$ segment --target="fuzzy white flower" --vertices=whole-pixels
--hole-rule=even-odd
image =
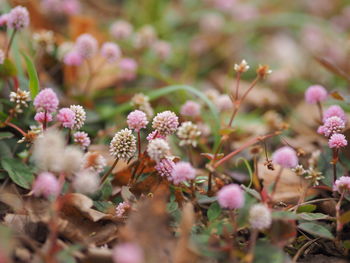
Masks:
[[[234,70],[239,73],[243,73],[249,70],[250,66],[247,64],[246,60],[243,59],[240,64],[234,64]]]
[[[84,170],[79,172],[75,175],[75,176],[72,184],[75,190],[80,193],[85,194],[92,194],[98,190],[100,182],[100,178],[99,178],[98,174],[95,173],[89,170]]]
[[[164,158],[168,155],[170,151],[170,147],[168,143],[165,140],[157,138],[155,139],[150,141],[147,147],[147,152],[151,159],[152,159],[157,162]]]
[[[186,121],[188,122],[183,122],[179,128],[178,127],[177,135],[180,139],[180,146],[191,145],[194,147],[198,146],[197,145],[197,140],[200,135],[201,135],[201,131],[199,130],[198,126],[194,124],[190,121]]]
[[[127,160],[131,158],[134,154],[136,150],[136,139],[131,130],[130,130],[126,128],[116,133],[112,140],[110,144],[110,154],[115,157],[121,159]]]
[[[65,149],[62,156],[58,156],[62,159],[62,165],[61,170],[67,173],[74,173],[80,170],[82,164],[83,158],[83,153],[79,147],[75,146],[69,146],[65,148]]]
[[[249,222],[253,228],[260,230],[266,229],[270,227],[272,220],[271,213],[268,207],[262,204],[256,204],[251,207],[249,214]]]

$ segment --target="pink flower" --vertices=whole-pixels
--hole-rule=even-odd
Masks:
[[[57,115],[57,120],[62,123],[62,126],[66,128],[71,128],[74,126],[75,122],[75,113],[69,108],[63,108],[61,109],[60,109],[58,114]]]
[[[148,135],[146,139],[149,141],[159,138],[157,139],[164,139],[167,137],[163,135],[162,135],[158,132],[156,130],[154,131],[153,131]]]
[[[172,182],[176,185],[187,180],[191,180],[195,178],[196,174],[196,170],[192,167],[190,163],[186,162],[179,162],[174,165],[171,175],[171,178]]]
[[[85,132],[75,132],[73,136],[74,138],[74,142],[78,144],[84,148],[86,148],[90,145],[91,141],[87,133]]]
[[[19,30],[23,28],[28,27],[29,23],[29,14],[27,8],[26,8],[22,6],[17,6],[11,10],[8,14],[7,21],[7,26],[12,29]]]
[[[92,57],[97,53],[98,45],[97,41],[92,35],[88,34],[83,34],[79,36],[76,41],[75,48],[82,58],[87,59],[91,58]]]
[[[323,86],[317,85],[313,85],[308,88],[305,93],[305,99],[307,103],[313,104],[324,101],[327,99],[328,94],[326,90]]]
[[[245,199],[244,194],[240,186],[235,184],[230,184],[223,187],[218,191],[217,196],[218,201],[219,205],[223,208],[232,209],[237,209],[243,207]]]
[[[53,119],[51,114],[49,113],[42,112],[38,112],[38,114],[37,112],[34,118],[35,120],[36,121],[40,123],[49,122],[53,121],[51,120]]]
[[[334,116],[338,117],[344,121],[345,123],[346,121],[346,116],[344,111],[340,106],[336,105],[333,105],[328,108],[328,109],[324,111],[323,117],[323,121],[324,121],[329,118]]]
[[[129,129],[133,129],[137,132],[139,132],[142,128],[146,128],[148,122],[146,114],[142,111],[138,110],[133,110],[127,117],[127,122]]]
[[[35,196],[43,196],[47,198],[51,196],[55,197],[59,195],[60,187],[59,183],[57,179],[52,173],[48,172],[43,172],[38,175],[38,176],[34,182],[32,189],[33,192]]]
[[[182,106],[180,112],[182,115],[187,116],[193,117],[201,115],[200,114],[200,110],[201,106],[197,102],[189,100],[184,104]]]
[[[136,76],[138,66],[136,61],[134,59],[130,58],[124,58],[119,61],[119,66],[121,73],[121,77],[126,80],[133,80]]]
[[[343,176],[341,177],[335,181],[333,188],[333,191],[339,191],[337,192],[342,193],[344,191],[349,191],[350,189],[350,177],[348,176]]]
[[[227,111],[231,110],[233,106],[230,97],[228,95],[224,94],[217,97],[214,102],[215,102],[215,104],[219,110],[220,111]]]
[[[175,132],[176,131],[179,124],[178,118],[175,113],[174,113],[170,111],[163,111],[165,112],[158,113],[154,118],[152,123],[152,127],[156,130],[162,135],[166,136],[171,134]]]
[[[121,20],[120,20],[113,23],[110,29],[110,33],[112,37],[113,37],[117,40],[121,40],[130,37],[133,31],[133,27],[132,26],[129,22]]]
[[[163,60],[168,58],[171,54],[172,48],[170,44],[168,42],[164,41],[158,41],[152,45],[153,49],[158,58]]]
[[[62,10],[65,14],[70,15],[78,14],[80,12],[81,8],[80,2],[77,0],[64,0],[62,3]]]
[[[334,133],[330,138],[328,142],[329,147],[332,148],[341,148],[347,146],[347,142],[346,137],[342,134]]]
[[[49,113],[55,112],[57,109],[59,102],[59,101],[55,92],[50,88],[46,88],[39,92],[37,96],[35,97],[34,102],[34,106],[36,109],[36,111],[45,111]]]
[[[286,146],[275,151],[272,156],[272,159],[274,163],[279,165],[283,167],[284,168],[294,168],[298,163],[298,158],[296,153],[295,150],[290,147]]]
[[[121,51],[118,45],[112,42],[107,42],[103,44],[101,50],[101,55],[110,63],[112,63],[118,60],[121,56]]]
[[[343,120],[340,118],[336,116],[332,116],[334,117],[330,117],[325,120],[324,125],[320,126],[317,131],[319,133],[324,135],[328,137],[335,133],[339,133],[340,132],[345,128],[345,124]]]
[[[130,208],[130,204],[127,202],[121,202],[121,204],[120,202],[116,208],[116,215],[118,218],[122,218]]]
[[[79,53],[76,51],[75,50],[68,52],[64,57],[64,61],[63,59],[64,64],[68,65],[69,66],[78,66],[82,64],[83,63],[83,59]]]
[[[114,263],[143,263],[144,261],[144,254],[141,247],[138,245],[134,243],[121,243],[123,244],[119,244],[114,247],[112,252],[112,256]]]
[[[8,14],[2,14],[0,17],[0,26],[6,26],[7,24],[8,18]]]
[[[156,164],[155,168],[159,174],[163,177],[165,177],[170,180],[171,180],[171,177],[173,169],[175,165],[175,163],[171,160],[167,158],[165,158]]]

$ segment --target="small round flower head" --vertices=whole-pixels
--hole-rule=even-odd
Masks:
[[[244,194],[240,186],[235,184],[230,184],[223,187],[218,191],[217,196],[218,201],[219,205],[223,208],[232,209],[237,209],[243,207],[245,199],[244,198]]]
[[[49,129],[44,132],[42,136],[37,137],[34,142],[33,149],[33,158],[36,165],[40,170],[45,171],[51,171],[56,172],[60,171],[62,164],[62,160],[61,156],[63,155],[65,144],[65,140],[62,133],[52,129]]]
[[[0,64],[3,64],[5,59],[5,55],[2,49],[0,49]]]
[[[129,129],[133,129],[137,132],[139,132],[142,128],[146,128],[148,122],[146,114],[143,111],[137,110],[130,112],[129,115],[127,117],[127,122]]]
[[[314,86],[310,86],[305,92],[305,99],[307,103],[313,104],[321,102],[326,100],[328,95],[327,91],[326,90],[323,86],[317,85],[312,85]]]
[[[200,108],[201,108],[200,104],[194,101],[189,100],[184,104],[183,104],[181,108],[180,113],[185,116],[195,117],[200,115]]]
[[[165,112],[158,113],[154,118],[152,124],[152,128],[158,131],[161,135],[165,135],[165,136],[169,135],[173,133],[177,130],[178,124],[179,126],[178,118],[175,113],[174,113],[170,111],[163,111]]]
[[[154,114],[153,110],[149,102],[149,98],[143,94],[142,93],[138,93],[133,96],[131,100],[131,103],[133,107],[146,113],[147,117],[149,118],[153,116]]]
[[[333,191],[337,191],[341,194],[344,191],[349,191],[350,189],[350,177],[348,176],[343,176],[341,177],[335,181],[333,188]]]
[[[28,27],[30,19],[29,18],[29,14],[27,8],[26,8],[22,6],[17,6],[11,10],[8,14],[7,21],[7,26],[12,29],[17,30],[24,29],[22,28]]]
[[[59,196],[60,187],[59,183],[57,179],[52,173],[48,172],[41,172],[35,180],[33,184],[32,190],[34,195],[37,196],[43,196],[46,198]]]
[[[130,159],[134,154],[136,150],[136,139],[131,130],[130,130],[126,128],[116,133],[112,140],[110,144],[110,153],[113,157],[121,159],[126,160]]]
[[[131,207],[129,203],[127,202],[121,202],[121,204],[120,202],[116,208],[116,215],[118,218],[122,218],[130,209]]]
[[[134,243],[121,243],[123,244],[119,244],[114,247],[112,252],[112,256],[114,263],[144,263],[144,254],[140,246]]]
[[[246,60],[243,59],[240,64],[234,64],[234,70],[238,73],[243,73],[249,70],[250,66],[247,64]]]
[[[340,118],[336,116],[332,116],[334,117],[330,117],[325,120],[323,125],[318,128],[318,133],[320,133],[328,137],[333,134],[341,132],[345,127],[345,125],[344,121]]]
[[[60,109],[57,115],[57,120],[61,123],[63,127],[67,128],[71,128],[74,126],[75,122],[75,113],[69,108],[64,108]]]
[[[16,89],[18,90],[15,92],[12,91],[10,94],[10,101],[16,103],[20,109],[22,106],[26,107],[28,106],[28,102],[31,101],[30,95],[29,91],[24,91],[20,89]]]
[[[97,191],[99,187],[100,181],[98,174],[95,173],[90,170],[82,170],[84,171],[79,171],[75,176],[72,183],[74,189],[78,192],[84,194],[92,194]]]
[[[342,134],[334,133],[330,138],[328,142],[328,144],[330,148],[334,148],[338,149],[347,146],[348,143],[345,136]]]
[[[64,55],[64,59],[63,60],[64,64],[68,65],[69,66],[79,66],[83,63],[83,59],[81,55],[75,50],[71,50],[73,51],[70,51]]]
[[[86,113],[83,107],[79,105],[71,105],[70,108],[74,113],[75,114],[74,119],[74,124],[72,128],[72,129],[77,130],[82,129],[80,128],[84,125],[86,118]]]
[[[261,78],[263,79],[265,78],[272,73],[272,71],[268,65],[259,65],[256,71],[257,75]]]
[[[173,169],[175,165],[175,164],[171,159],[165,158],[156,164],[155,168],[159,174],[163,177],[167,178],[167,179],[171,180],[171,176]]]
[[[156,31],[155,30],[153,26],[149,25],[145,25],[136,33],[134,41],[135,47],[140,48],[150,47],[156,41],[157,37]]]
[[[89,169],[98,174],[104,171],[104,169],[106,166],[106,160],[100,153],[96,152],[87,152],[84,156],[82,166],[83,169]]]
[[[176,163],[173,167],[173,169],[171,175],[171,181],[176,185],[185,181],[195,179],[196,174],[196,170],[194,169],[190,163],[181,161],[181,162]]]
[[[52,113],[56,111],[58,107],[59,101],[55,92],[50,88],[46,88],[39,92],[37,96],[35,98],[33,103],[36,110],[37,111],[45,111],[49,113]]]
[[[146,138],[149,142],[150,141],[158,138],[159,139],[166,139],[166,136],[160,134],[156,131],[152,131]]]
[[[112,42],[107,42],[103,44],[101,48],[101,55],[110,63],[112,63],[118,60],[121,56],[121,51],[118,45]]]
[[[122,40],[130,37],[133,31],[133,29],[132,25],[128,22],[123,20],[120,20],[113,23],[110,28],[110,32],[111,36],[115,38],[117,40]]]
[[[82,34],[77,38],[75,46],[77,51],[81,56],[81,57],[85,59],[89,59],[93,57],[97,52],[98,48],[98,44],[97,41],[92,35],[88,34]]]
[[[271,213],[268,207],[262,204],[255,204],[250,208],[249,215],[249,222],[252,227],[258,230],[263,230],[269,228],[272,222],[272,220]]]
[[[164,60],[170,57],[172,49],[170,44],[168,42],[164,41],[156,41],[152,47],[154,51],[158,58],[159,58],[162,60]]]
[[[286,146],[281,148],[280,148],[273,153],[272,158],[273,163],[277,164],[284,168],[293,168],[297,166],[298,164],[298,158],[296,153],[295,150],[290,147]]]
[[[333,105],[328,108],[328,109],[324,111],[323,117],[323,121],[326,121],[328,118],[333,117],[335,116],[340,118],[341,119],[345,122],[346,122],[346,116],[344,111],[340,106],[336,105]]]
[[[63,155],[59,156],[62,160],[61,172],[62,171],[63,171],[70,174],[75,173],[79,171],[81,167],[84,155],[80,148],[76,146],[67,146],[64,150]]]
[[[74,138],[74,142],[78,144],[84,149],[88,147],[90,145],[91,141],[87,133],[85,132],[75,132],[73,136]]]
[[[62,4],[62,8],[63,12],[67,15],[74,15],[79,13],[81,9],[81,5],[79,1],[80,0],[64,0]]]
[[[224,112],[222,111],[227,111],[232,110],[233,104],[232,106],[232,102],[229,96],[225,94],[218,96],[215,100],[215,104],[219,110],[219,111]]]
[[[200,135],[201,135],[201,131],[199,130],[198,126],[194,124],[190,121],[186,121],[188,122],[183,122],[179,128],[178,127],[177,135],[180,139],[180,146],[191,145],[194,147],[198,146],[197,145],[197,140]]]
[[[42,123],[46,122],[47,123],[52,121],[53,119],[52,115],[50,113],[46,113],[46,114],[43,112],[39,112],[34,116],[34,120],[40,123]]]
[[[9,14],[3,14],[1,15],[0,16],[0,26],[3,27],[7,25],[8,15]]]
[[[119,61],[119,63],[120,75],[122,79],[129,80],[129,81],[134,79],[136,76],[138,65],[136,61],[134,59],[130,58],[124,58]]]
[[[165,140],[161,139],[154,139],[150,141],[147,147],[147,152],[150,158],[155,161],[158,162],[169,154],[170,150],[170,146],[169,145]]]

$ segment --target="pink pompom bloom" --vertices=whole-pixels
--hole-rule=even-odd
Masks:
[[[347,142],[346,137],[342,134],[334,133],[330,138],[328,142],[329,147],[332,148],[334,148],[338,149],[347,146]]]
[[[114,263],[143,263],[144,261],[144,254],[141,248],[137,244],[133,243],[124,243],[118,245],[114,247],[112,252],[112,256]]]
[[[333,186],[333,191],[339,191],[337,192],[342,193],[344,191],[349,191],[350,189],[350,177],[348,176],[343,176],[336,180]]]
[[[138,110],[133,110],[127,117],[127,122],[129,129],[133,129],[137,132],[139,132],[142,128],[146,128],[148,122],[146,114],[142,111]]]
[[[327,99],[328,94],[326,90],[323,86],[317,85],[313,85],[308,88],[305,93],[305,99],[307,103],[313,104],[324,101]]]
[[[165,136],[169,135],[176,132],[177,129],[179,124],[178,118],[174,112],[168,111],[164,111],[159,113],[154,117],[154,118],[152,122],[152,127],[156,130],[161,134]]]
[[[323,117],[323,121],[327,121],[325,120],[329,118],[335,116],[340,118],[341,119],[345,122],[346,122],[346,116],[344,111],[340,106],[336,105],[333,105],[328,108],[328,109],[324,111]]]
[[[231,184],[223,187],[218,191],[217,196],[218,201],[219,205],[223,208],[232,209],[237,209],[243,207],[245,199],[244,194],[240,186],[235,184]]]
[[[293,168],[298,165],[298,158],[296,153],[295,150],[290,147],[286,146],[275,151],[272,156],[272,160],[274,163],[279,165],[283,167],[284,168]]]
[[[68,14],[66,15],[71,15],[78,14],[81,10],[81,6],[79,1],[77,0],[64,0],[62,3],[62,9],[63,13]]]
[[[128,211],[131,207],[129,203],[127,202],[121,202],[121,204],[120,202],[116,208],[116,215],[118,218],[122,218]]]
[[[23,28],[28,27],[29,23],[29,14],[27,8],[26,8],[22,6],[17,6],[11,10],[8,14],[7,19],[7,26],[12,29],[17,30],[19,30]]]
[[[49,113],[55,112],[57,109],[59,102],[59,101],[55,92],[50,88],[46,88],[39,92],[37,96],[35,98],[33,103],[35,108],[36,108],[36,111],[45,111]]]
[[[82,64],[83,63],[83,59],[82,56],[76,51],[74,50],[69,52],[64,56],[63,63],[69,66],[78,66]]]
[[[92,35],[88,34],[83,34],[79,36],[76,41],[75,48],[82,58],[87,59],[91,58],[92,57],[97,53],[98,45],[97,41]]]
[[[75,132],[73,136],[74,138],[74,142],[78,144],[84,148],[86,148],[90,145],[91,141],[87,133],[85,132]]]
[[[103,44],[101,48],[101,55],[110,63],[112,63],[118,60],[121,56],[121,51],[118,45],[114,43],[110,42],[107,42]]]
[[[58,114],[57,115],[57,120],[62,123],[62,126],[66,128],[71,128],[74,126],[75,122],[75,113],[69,108],[63,108],[61,109],[60,109]]]
[[[137,71],[138,67],[137,63],[134,59],[130,58],[124,58],[120,60],[119,64],[119,68],[121,72],[121,77],[126,80],[133,80],[136,76]]]
[[[196,170],[192,167],[190,163],[186,162],[177,162],[173,167],[173,169],[171,175],[171,181],[176,185],[180,183],[185,181],[194,179],[196,175]]]
[[[35,196],[43,196],[47,198],[51,196],[55,197],[59,195],[60,187],[59,183],[57,179],[52,173],[48,172],[43,172],[38,175],[38,176],[34,182],[32,189],[33,192]]]
[[[201,115],[200,114],[200,110],[201,106],[197,102],[189,100],[183,105],[182,106],[180,112],[182,115],[187,116],[193,117]]]
[[[158,41],[152,45],[153,49],[158,58],[162,59],[163,60],[168,58],[171,54],[172,48],[170,44],[168,42],[164,41]]]
[[[2,14],[0,17],[0,26],[6,26],[7,25],[8,15],[9,14]]]
[[[155,168],[159,174],[163,177],[165,177],[170,180],[171,180],[172,177],[171,177],[175,164],[173,161],[167,158],[165,158],[156,164]]]
[[[126,21],[120,20],[115,22],[111,25],[110,32],[111,36],[118,40],[126,39],[126,38],[130,37],[133,31],[133,28],[131,24]]]
[[[157,130],[153,131],[149,134],[147,134],[149,135],[145,138],[149,141],[156,139],[166,139],[166,136],[162,135],[157,131],[155,131]]]
[[[336,116],[334,116],[326,119],[323,125],[318,128],[317,132],[324,135],[328,137],[335,133],[338,133],[342,131],[345,127],[345,122],[340,118]]]
[[[38,112],[34,117],[35,121],[40,122],[38,123],[51,122],[52,120],[53,119],[51,114],[49,113],[42,112]]]

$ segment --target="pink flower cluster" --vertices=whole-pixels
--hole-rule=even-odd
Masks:
[[[134,243],[123,243],[116,245],[113,249],[112,256],[114,263],[143,263],[144,261],[144,252],[143,252],[141,247],[138,245]]]
[[[342,193],[344,191],[349,191],[350,189],[350,177],[348,176],[343,176],[341,177],[335,181],[333,188],[334,191],[339,191],[337,192]]]
[[[6,17],[7,27],[16,30],[24,29],[22,28],[28,27],[30,21],[29,16],[28,9],[22,6],[17,6],[11,10]]]
[[[60,109],[58,114],[57,115],[57,120],[61,123],[63,127],[67,128],[71,128],[74,126],[75,122],[75,113],[69,108],[63,108],[61,109]]]
[[[273,163],[277,164],[284,168],[293,168],[297,166],[298,164],[298,158],[295,150],[290,147],[286,146],[280,148],[273,153],[272,158]]]
[[[182,106],[180,112],[182,115],[191,117],[195,117],[200,115],[200,110],[201,106],[197,102],[189,100],[184,104]]]
[[[43,111],[48,113],[52,113],[56,111],[58,107],[59,101],[55,92],[50,88],[46,88],[39,92],[37,96],[35,98],[33,103],[35,108],[37,112]]]
[[[73,136],[74,138],[74,142],[78,144],[83,148],[85,149],[86,148],[90,145],[91,141],[87,133],[85,132],[75,132]]]
[[[244,203],[245,200],[243,191],[239,185],[234,184],[230,184],[223,187],[218,191],[217,196],[218,201],[219,205],[223,208],[230,209],[237,209],[243,207]]]
[[[319,103],[326,100],[328,95],[327,91],[326,90],[323,86],[317,85],[313,85],[308,88],[305,93],[305,98],[306,102],[312,104]]]
[[[192,180],[195,179],[196,173],[195,169],[194,169],[190,163],[181,161],[181,162],[176,163],[173,167],[173,169],[171,173],[171,181],[176,185],[177,185],[188,180]]]
[[[341,107],[337,105],[331,105],[323,114],[323,125],[319,126],[317,132],[329,138],[328,144],[330,148],[338,149],[347,146],[347,141],[345,136],[341,133],[345,128],[347,119],[345,113]]]
[[[147,116],[143,111],[137,110],[133,110],[127,117],[127,122],[129,129],[133,129],[137,132],[139,132],[142,128],[146,128],[146,127],[148,123]]]
[[[32,190],[35,196],[44,196],[45,198],[54,197],[58,196],[60,189],[59,183],[57,179],[52,173],[48,172],[41,172],[36,179],[33,184]]]

